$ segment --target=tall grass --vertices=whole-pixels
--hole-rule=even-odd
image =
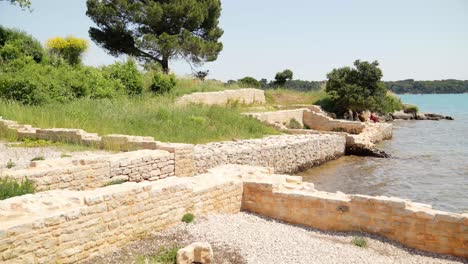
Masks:
[[[183,106],[175,105],[171,96],[152,96],[148,95],[135,98],[106,99],[98,100],[87,99],[72,101],[65,104],[52,104],[33,106],[24,105],[14,102],[0,101],[0,116],[24,124],[30,124],[37,127],[46,128],[79,128],[102,135],[109,134],[123,134],[145,136],[151,136],[160,141],[165,141],[187,143],[202,143],[213,141],[249,138],[257,138],[269,134],[276,134],[277,132],[256,120],[241,115],[239,109],[231,107],[193,105]]]

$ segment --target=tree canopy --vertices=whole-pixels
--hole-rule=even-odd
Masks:
[[[21,8],[26,9],[26,8],[30,9],[31,5],[31,1],[29,0],[0,0],[1,1],[6,1],[11,3],[12,4],[18,4]]]
[[[200,64],[206,61],[214,61],[224,46],[218,41],[224,32],[218,25],[221,12],[221,0],[180,0],[176,1],[156,0],[87,0],[87,15],[96,23],[97,27],[90,27],[89,34],[93,41],[104,48],[112,55],[116,56],[124,54],[133,56],[143,62],[154,61],[161,65],[164,72],[169,72],[169,59],[185,58],[189,63]]]
[[[391,112],[402,106],[394,98],[387,95],[387,87],[380,81],[383,75],[381,70],[377,61],[371,62],[356,60],[354,63],[354,68],[348,67],[344,67],[332,70],[327,76],[328,80],[326,84],[326,90],[332,101],[336,112],[341,113],[350,110],[358,112],[368,110],[382,112]]]
[[[275,77],[275,83],[279,86],[284,86],[285,84],[288,80],[292,80],[293,76],[293,72],[291,70],[287,69],[281,72],[278,72]]]

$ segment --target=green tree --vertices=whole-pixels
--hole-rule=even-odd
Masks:
[[[390,98],[387,94],[387,87],[380,81],[383,75],[381,70],[377,61],[371,63],[357,60],[354,63],[355,68],[347,67],[338,68],[327,74],[328,80],[326,84],[326,90],[330,97],[334,106],[336,112],[340,114],[347,110],[351,110],[357,112],[368,110],[382,112],[390,112],[398,108],[398,104],[394,102],[394,98]]]
[[[0,0],[0,1],[4,1],[11,2],[9,3],[16,5],[14,4],[18,4],[22,9],[30,9],[31,7],[31,1],[29,0]]]
[[[87,0],[87,15],[96,23],[97,27],[91,27],[89,33],[94,42],[106,49],[109,53],[116,56],[124,54],[130,55],[144,62],[153,61],[159,63],[165,73],[169,73],[169,60],[183,58],[192,63],[201,64],[206,61],[214,61],[224,46],[218,41],[224,32],[218,25],[221,12],[221,0],[179,0],[175,1],[159,0]]]
[[[239,78],[238,83],[243,87],[256,88],[260,87],[260,85],[259,81],[252,77],[245,77],[240,79]]]
[[[278,72],[275,77],[275,84],[279,86],[284,86],[288,80],[292,80],[293,76],[293,72],[291,70],[287,69],[281,72]]]

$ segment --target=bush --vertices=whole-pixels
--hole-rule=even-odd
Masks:
[[[152,256],[141,256],[137,257],[137,264],[172,264],[176,263],[177,253],[181,247],[177,245],[169,247],[164,247],[160,248],[156,254]]]
[[[193,221],[195,217],[193,214],[189,213],[186,214],[182,217],[182,221],[186,223],[190,223],[193,222]]]
[[[71,65],[76,65],[81,63],[81,57],[84,52],[90,47],[86,39],[82,39],[71,36],[69,36],[65,38],[59,37],[55,37],[50,39],[46,42],[46,46],[48,50],[52,53],[57,54],[63,58]]]
[[[31,181],[27,179],[25,179],[20,182],[17,181],[13,179],[7,177],[5,178],[1,178],[0,181],[0,200],[3,200],[9,198],[26,194],[33,193],[36,191],[35,184]]]
[[[125,88],[126,93],[129,95],[135,95],[140,94],[143,90],[143,77],[141,73],[140,73],[134,60],[130,59],[123,63],[117,62],[111,65],[106,66],[102,68],[104,76],[109,79],[117,80],[121,82],[121,83]]]
[[[177,83],[176,78],[174,74],[166,74],[158,72],[154,74],[150,88],[151,91],[160,94],[162,94],[170,92],[174,88]]]
[[[287,126],[290,129],[302,129],[303,127],[296,119],[292,118],[289,122]]]
[[[0,97],[5,99],[18,101],[24,104],[34,105],[55,102],[66,102],[76,98],[113,98],[123,93],[124,87],[118,80],[110,80],[105,78],[100,70],[92,67],[72,67],[68,65],[55,66],[44,64],[38,64],[25,57],[24,59],[16,60],[6,65],[0,73]]]
[[[252,77],[245,77],[243,78],[238,80],[238,84],[242,87],[252,88],[256,88],[260,87],[260,85],[259,81]]]
[[[5,28],[0,25],[0,63],[5,63],[12,60],[27,56],[32,58],[36,62],[41,62],[45,54],[40,42],[35,39],[31,36],[24,32],[18,30]]]
[[[404,112],[406,113],[415,114],[419,112],[419,108],[417,106],[409,104],[404,104],[403,107]]]

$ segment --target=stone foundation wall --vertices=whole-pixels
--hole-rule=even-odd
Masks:
[[[166,151],[158,150],[142,150],[138,151],[124,153],[88,156],[81,159],[73,158],[67,158],[32,162],[31,167],[27,169],[17,170],[5,170],[0,177],[11,177],[17,179],[27,178],[35,182],[38,191],[58,189],[83,190],[99,188],[115,180],[121,180],[135,182],[139,182],[145,180],[154,181],[175,175],[174,154]]]
[[[92,191],[75,192],[71,191],[52,191],[12,198],[0,202],[0,263],[75,263],[87,260],[97,255],[108,253],[142,237],[149,232],[161,230],[181,222],[182,216],[189,211],[197,216],[207,213],[235,213],[240,211],[242,188],[242,182],[212,175],[203,175],[191,178],[170,177],[156,182],[128,183],[110,186]]]
[[[398,198],[378,197],[359,195],[346,195],[342,193],[330,193],[314,190],[311,184],[302,183],[297,179],[285,178],[281,176],[268,175],[267,177],[248,178],[244,180],[244,190],[242,204],[242,209],[279,220],[325,230],[342,231],[362,231],[380,235],[399,242],[407,246],[427,251],[464,257],[468,257],[468,214],[457,214],[434,210],[428,205],[415,203]]]
[[[332,159],[335,159],[343,155],[345,150],[345,135],[315,134],[313,135],[291,135],[271,136],[260,139],[236,141],[217,142],[200,145],[195,145],[195,162],[196,172],[202,173],[209,169],[220,165],[229,164],[236,164],[272,167],[278,173],[291,173],[306,169]]]
[[[263,104],[266,102],[264,92],[263,90],[250,88],[245,89],[227,90],[216,92],[198,92],[190,94],[185,95],[176,99],[176,103],[180,105],[184,105],[192,103],[194,104],[217,105],[225,105],[238,102],[239,103],[248,105],[251,104]]]
[[[310,111],[305,111],[303,118],[303,123],[311,129],[322,131],[347,132],[353,134],[357,134],[361,133],[365,126],[360,122],[342,120],[338,120],[331,118],[320,112]]]

